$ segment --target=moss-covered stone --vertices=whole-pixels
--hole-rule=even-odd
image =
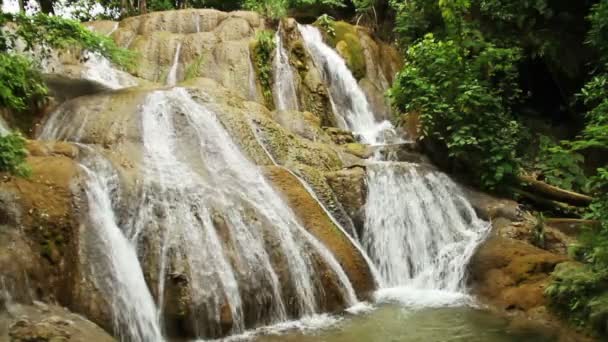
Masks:
[[[359,143],[349,143],[345,145],[344,146],[346,152],[350,153],[360,158],[366,159],[367,158],[371,156],[373,152],[369,145],[367,145]]]
[[[339,54],[343,57],[347,65],[357,80],[365,77],[366,71],[366,65],[363,47],[360,40],[357,26],[352,25],[343,21],[337,21],[332,23],[332,26],[334,34],[324,34],[325,38],[328,44],[336,49]]]

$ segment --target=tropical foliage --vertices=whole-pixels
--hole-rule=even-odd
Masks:
[[[38,63],[49,57],[53,49],[71,49],[76,48],[101,54],[119,65],[126,66],[130,64],[133,59],[131,52],[118,48],[110,38],[93,33],[76,21],[40,13],[30,17],[20,14],[12,14],[0,13],[0,80],[0,107],[19,113],[31,110],[43,102],[47,93],[47,89],[42,77]],[[27,175],[27,168],[23,165],[26,156],[24,138],[17,134],[11,134],[0,138],[0,170],[20,175]],[[34,56],[35,61],[25,56]]]

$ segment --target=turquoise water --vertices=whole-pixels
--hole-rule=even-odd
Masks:
[[[516,331],[510,328],[507,321],[486,311],[467,307],[430,309],[426,309],[414,311],[395,306],[383,306],[367,313],[346,317],[329,327],[318,329],[290,331],[279,334],[269,334],[257,337],[255,341],[332,342],[431,342],[450,341],[483,342],[548,342],[556,339],[536,331]]]

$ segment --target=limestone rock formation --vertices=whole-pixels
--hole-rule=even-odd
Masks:
[[[23,342],[39,341],[52,342],[86,342],[93,341],[106,342],[117,341],[106,332],[98,326],[79,315],[74,314],[63,308],[38,302],[28,305],[11,303],[7,304],[3,311],[0,311],[0,339],[4,341]]]

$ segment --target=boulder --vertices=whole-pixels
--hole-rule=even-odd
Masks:
[[[365,205],[367,194],[366,173],[364,167],[351,167],[353,168],[344,169],[332,172],[328,172],[324,174],[327,181],[337,198],[338,202],[342,205],[346,212],[352,220],[360,237],[365,221]]]
[[[64,308],[53,305],[48,305],[40,302],[36,302],[30,305],[16,304],[10,304],[5,312],[0,313],[0,339],[15,342],[27,342],[36,341],[61,342],[65,341],[76,342],[84,342],[93,341],[106,342],[117,341],[102,329],[93,323],[80,316],[73,313]]]
[[[567,260],[566,256],[554,254],[518,240],[494,236],[482,244],[472,259],[470,264],[471,278],[475,292],[495,305],[505,310],[520,310],[525,312],[540,306],[545,306],[547,302],[544,296],[544,290],[550,279],[550,275],[556,265]]]

